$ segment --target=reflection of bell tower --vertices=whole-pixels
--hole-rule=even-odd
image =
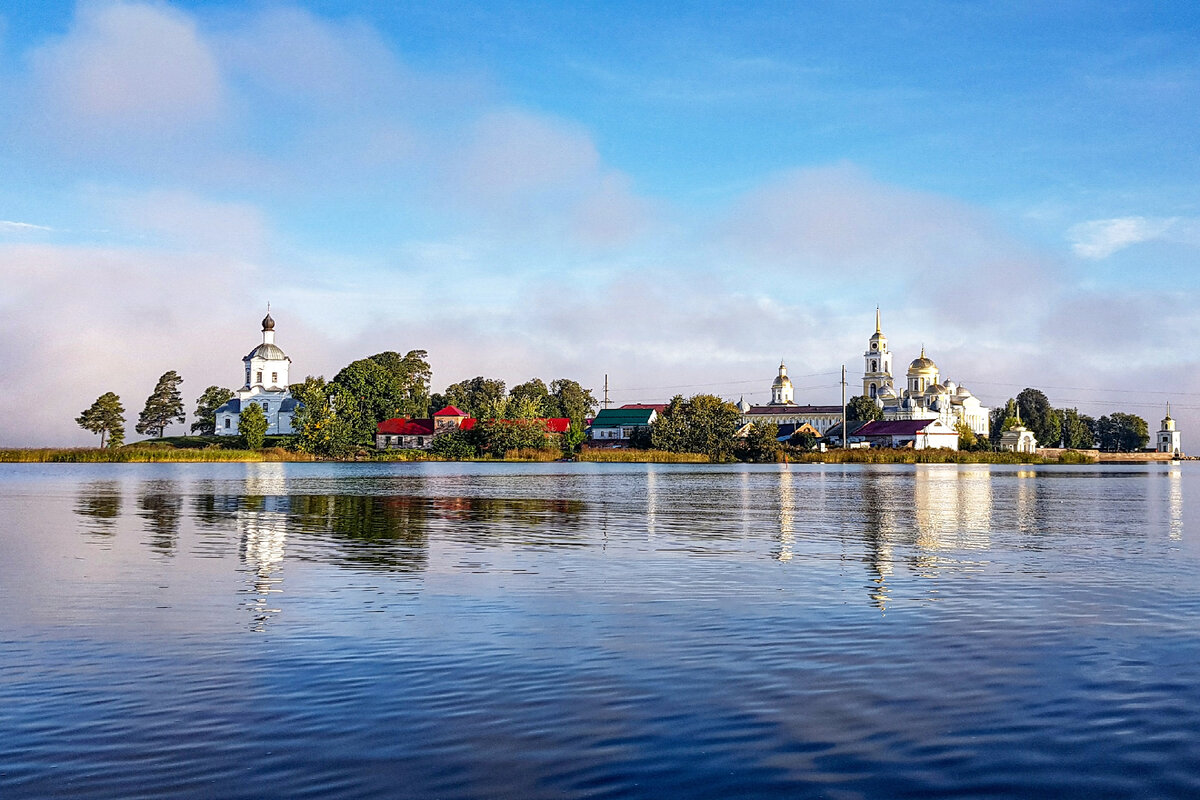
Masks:
[[[869,340],[868,348],[864,355],[863,395],[873,399],[886,387],[891,386],[892,381],[891,369],[892,365],[892,354],[888,351],[887,338],[881,331],[880,311],[877,306],[876,315],[876,330]]]

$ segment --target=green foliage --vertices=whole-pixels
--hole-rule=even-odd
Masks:
[[[182,382],[182,378],[172,370],[163,374],[159,379],[152,394],[148,397],[134,430],[140,434],[163,436],[167,426],[174,422],[184,422],[186,418],[179,386]]]
[[[707,455],[696,453],[681,453],[658,450],[646,450],[615,448],[584,448],[579,455],[579,460],[585,462],[644,463],[708,463],[712,460]]]
[[[562,450],[564,454],[569,456],[578,452],[581,446],[586,439],[586,432],[581,424],[573,420],[570,424],[567,430],[561,437]]]
[[[491,457],[503,457],[507,452],[522,449],[556,450],[560,447],[556,436],[547,436],[544,423],[539,420],[511,420],[489,419],[478,424],[474,430],[480,452]]]
[[[560,416],[557,399],[550,396],[549,390],[543,381],[535,377],[524,383],[513,387],[509,393],[509,408],[507,414],[509,418],[545,418]],[[520,413],[528,416],[522,417],[513,408],[520,408]]]
[[[429,407],[428,385],[431,374],[424,350],[413,350],[403,356],[393,350],[355,361],[343,368],[329,383],[345,389],[339,408],[340,419],[350,428],[355,445],[368,446],[373,445],[377,423],[396,417],[425,417]]]
[[[778,461],[782,454],[782,447],[778,441],[778,426],[774,423],[760,421],[753,424],[744,440],[738,443],[737,455],[741,460],[758,463],[772,463]]]
[[[354,399],[345,388],[337,384],[325,382],[323,378],[310,376],[302,383],[291,386],[292,395],[299,403],[293,417],[292,425],[296,435],[296,447],[303,452],[330,457],[343,457],[356,447],[355,433],[353,426],[355,403]]]
[[[959,420],[955,426],[957,432],[959,436],[959,450],[973,450],[977,449],[977,439],[976,435],[965,421]]]
[[[268,420],[261,406],[256,403],[250,402],[243,405],[239,418],[238,431],[246,448],[252,450],[256,450],[262,447],[269,424]]]
[[[234,392],[214,385],[207,388],[197,400],[197,405],[194,413],[196,420],[190,427],[190,432],[204,435],[214,435],[216,428],[215,411],[235,396]]]
[[[851,398],[848,402],[846,408],[847,420],[868,422],[883,419],[882,409],[869,397],[861,395]]]
[[[556,404],[548,416],[568,418],[582,426],[585,419],[593,416],[600,403],[593,397],[590,390],[584,388],[576,381],[560,377],[549,384],[549,392]]]
[[[788,440],[788,447],[803,452],[812,451],[816,446],[818,441],[818,437],[808,431],[796,431]]]
[[[1027,388],[1017,395],[1016,402],[1022,423],[1033,433],[1041,447],[1056,447],[1062,440],[1061,421],[1056,411],[1052,408],[1046,395],[1041,391],[1031,388]]]
[[[1096,440],[1100,450],[1112,452],[1135,452],[1144,449],[1149,441],[1148,427],[1146,421],[1139,416],[1118,412],[1102,417],[1096,423]]]
[[[503,418],[506,404],[505,381],[477,376],[475,378],[450,385],[442,396],[447,405],[452,405],[465,412],[467,416],[479,419],[494,419]]]
[[[1058,412],[1059,416],[1062,421],[1062,443],[1064,448],[1079,449],[1088,449],[1095,446],[1093,430],[1096,423],[1094,419],[1086,415],[1081,415],[1077,409],[1063,409]]]
[[[652,425],[651,441],[654,448],[671,452],[685,452],[702,453],[717,461],[730,459],[734,448],[734,436],[741,423],[741,414],[735,405],[713,395],[699,394],[685,401],[679,396],[674,397],[664,412]]]
[[[106,392],[101,396],[75,420],[84,430],[101,435],[100,446],[105,447],[107,438],[109,447],[120,447],[124,440],[124,409],[118,396],[112,392]]]
[[[479,452],[475,442],[475,437],[468,431],[455,430],[439,434],[434,438],[429,451],[445,459],[465,459],[477,457]]]

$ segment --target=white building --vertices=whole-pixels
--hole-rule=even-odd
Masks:
[[[771,400],[770,404],[753,406],[742,399],[738,404],[743,423],[765,422],[774,423],[780,426],[781,433],[789,433],[804,425],[810,425],[823,436],[828,429],[842,421],[842,406],[825,406],[799,405],[794,402],[794,388],[787,374],[786,364],[781,363],[776,377],[771,386]]]
[[[989,411],[968,389],[952,381],[941,382],[938,366],[927,357],[923,346],[920,356],[910,363],[906,376],[906,385],[902,390],[896,387],[892,374],[892,355],[889,350],[886,336],[881,331],[879,309],[876,311],[876,330],[869,340],[868,348],[864,354],[863,395],[875,400],[882,411],[885,420],[940,420],[944,426],[953,429],[962,421],[977,435],[989,436]]]
[[[1166,415],[1161,424],[1161,428],[1157,434],[1157,442],[1156,451],[1162,453],[1172,453],[1179,456],[1182,452],[1181,445],[1181,435],[1175,426],[1175,422],[1171,416],[1168,402]]]
[[[289,391],[289,369],[291,360],[274,342],[274,321],[269,313],[262,322],[263,341],[242,359],[244,364],[244,386],[235,392],[235,397],[216,410],[216,435],[238,435],[238,426],[241,412],[247,402],[261,405],[268,422],[267,434],[289,434],[293,432],[292,419],[297,403]]]
[[[999,443],[999,449],[1005,451],[1034,454],[1037,450],[1037,441],[1033,432],[1019,424],[1002,432]]]

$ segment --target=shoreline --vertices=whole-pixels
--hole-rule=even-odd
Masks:
[[[404,463],[427,462],[465,463],[553,463],[559,461],[575,461],[587,463],[683,463],[702,464],[719,463],[702,454],[628,450],[586,450],[574,458],[485,458],[449,459],[430,454],[407,453],[401,458],[393,451],[339,459],[325,458],[277,447],[254,451],[216,448],[206,449],[132,445],[117,449],[85,448],[0,448],[0,463],[253,463],[276,462],[363,463]],[[1056,451],[1046,454],[939,450],[873,450],[836,450],[799,454],[775,463],[813,464],[855,463],[892,464],[943,463],[949,464],[1120,465],[1147,463],[1168,463],[1195,459],[1195,457],[1153,453],[1100,453],[1096,451]]]

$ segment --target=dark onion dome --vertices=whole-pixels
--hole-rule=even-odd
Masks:
[[[275,323],[269,312],[264,318],[262,322],[262,330],[265,332],[274,330]]]

